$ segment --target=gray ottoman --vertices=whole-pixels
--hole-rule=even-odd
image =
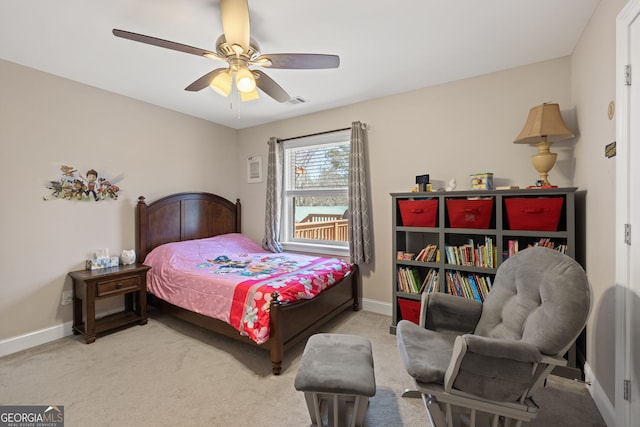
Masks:
[[[322,419],[320,409],[322,400],[327,400],[329,408],[329,420],[333,419],[333,426],[339,426],[346,425],[339,420],[346,417],[343,403],[353,401],[353,411],[350,426],[362,426],[369,399],[376,391],[372,352],[370,342],[366,339],[358,336],[338,334],[315,334],[309,338],[303,353],[299,368],[294,383],[296,390],[303,391],[312,422],[318,426],[322,426]]]

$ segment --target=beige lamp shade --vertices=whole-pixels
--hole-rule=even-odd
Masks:
[[[549,142],[553,142],[574,137],[573,133],[567,127],[560,113],[559,104],[544,103],[530,109],[528,117],[523,129],[513,143],[519,143],[536,144],[540,142],[544,136]]]
[[[552,142],[574,137],[573,133],[566,125],[561,115],[558,104],[545,103],[530,109],[528,117],[523,129],[513,143],[531,144],[535,144],[538,150],[536,154],[532,157],[532,163],[540,175],[539,181],[545,186],[550,186],[548,179],[548,172],[552,169],[556,162],[557,154],[549,151]]]

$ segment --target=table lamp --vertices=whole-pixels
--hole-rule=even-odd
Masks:
[[[523,129],[514,141],[517,144],[531,144],[537,146],[537,153],[532,156],[532,162],[534,166],[539,173],[539,180],[542,186],[551,186],[548,180],[548,174],[556,162],[557,154],[550,152],[550,146],[552,142],[567,139],[574,137],[573,133],[566,125],[560,113],[559,105],[555,103],[544,103],[530,109],[528,117]]]

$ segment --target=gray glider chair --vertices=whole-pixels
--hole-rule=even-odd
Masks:
[[[569,257],[549,248],[535,247],[523,250],[506,261],[498,268],[492,289],[484,303],[442,293],[423,294],[420,326],[405,320],[398,322],[396,333],[399,351],[407,371],[414,379],[417,390],[405,392],[405,396],[420,395],[425,404],[429,421],[432,426],[457,426],[461,416],[471,427],[484,423],[512,425],[518,426],[535,418],[538,408],[531,396],[541,386],[554,367],[567,365],[563,357],[585,326],[591,304],[590,290],[586,274],[580,265]]]

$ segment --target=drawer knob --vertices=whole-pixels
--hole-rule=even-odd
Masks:
[[[121,289],[123,286],[124,285],[120,282],[119,281],[116,285],[117,290],[118,289]]]

